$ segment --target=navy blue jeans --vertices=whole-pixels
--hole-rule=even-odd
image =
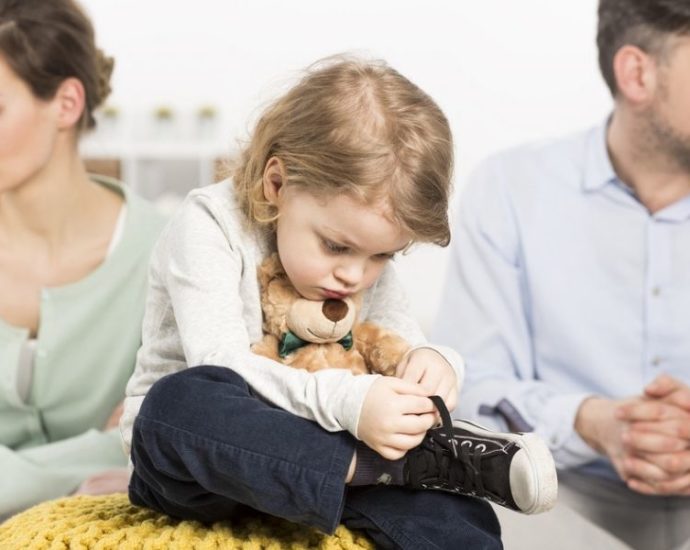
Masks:
[[[207,523],[232,518],[249,508],[332,533],[339,523],[363,531],[382,548],[425,549],[502,549],[498,522],[490,506],[479,500],[433,491],[418,491],[392,486],[346,487],[344,481],[354,452],[355,440],[348,432],[330,433],[316,424],[268,404],[254,395],[241,377],[228,368],[204,366],[187,369],[165,377],[154,384],[145,398],[134,425],[132,452],[134,471],[129,488],[130,501],[179,518],[199,520]]]

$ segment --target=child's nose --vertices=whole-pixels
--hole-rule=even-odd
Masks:
[[[364,266],[358,262],[352,261],[338,268],[333,275],[343,284],[349,288],[354,287],[362,280],[364,270]]]

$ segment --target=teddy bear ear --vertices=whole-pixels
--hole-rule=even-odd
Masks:
[[[284,276],[285,273],[277,253],[274,253],[265,258],[258,268],[258,278],[262,289],[266,289],[271,280]]]

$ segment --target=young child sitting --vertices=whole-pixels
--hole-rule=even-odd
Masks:
[[[153,255],[143,337],[134,375],[129,382],[121,428],[133,465],[130,500],[177,517],[208,522],[231,518],[247,507],[330,532],[340,523],[365,531],[382,548],[501,548],[499,525],[490,506],[476,495],[529,513],[549,508],[555,496],[555,474],[546,448],[532,435],[491,433],[469,424],[451,426],[446,409],[454,409],[464,364],[452,349],[429,345],[409,312],[390,261],[414,242],[430,242],[445,246],[450,240],[447,211],[453,161],[451,132],[445,116],[429,96],[386,64],[338,58],[317,65],[295,86],[262,114],[230,180],[193,191],[163,234]],[[327,369],[312,373],[253,354],[249,347],[263,338],[257,266],[275,250],[296,290],[306,299],[342,298],[366,288],[360,317],[395,331],[413,345],[393,376],[354,375],[345,369]],[[435,427],[440,412],[445,425]]]

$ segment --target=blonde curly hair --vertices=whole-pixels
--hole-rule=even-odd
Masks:
[[[370,204],[382,200],[387,200],[394,220],[413,235],[414,240],[446,246],[450,241],[448,207],[453,166],[452,136],[447,119],[435,102],[417,86],[383,62],[338,56],[316,62],[295,86],[269,106],[259,119],[249,141],[235,161],[232,175],[241,207],[250,223],[272,231],[277,217],[277,209],[265,199],[263,188],[263,174],[268,160],[275,156],[284,164],[287,185],[295,185],[322,198],[343,194]]]

